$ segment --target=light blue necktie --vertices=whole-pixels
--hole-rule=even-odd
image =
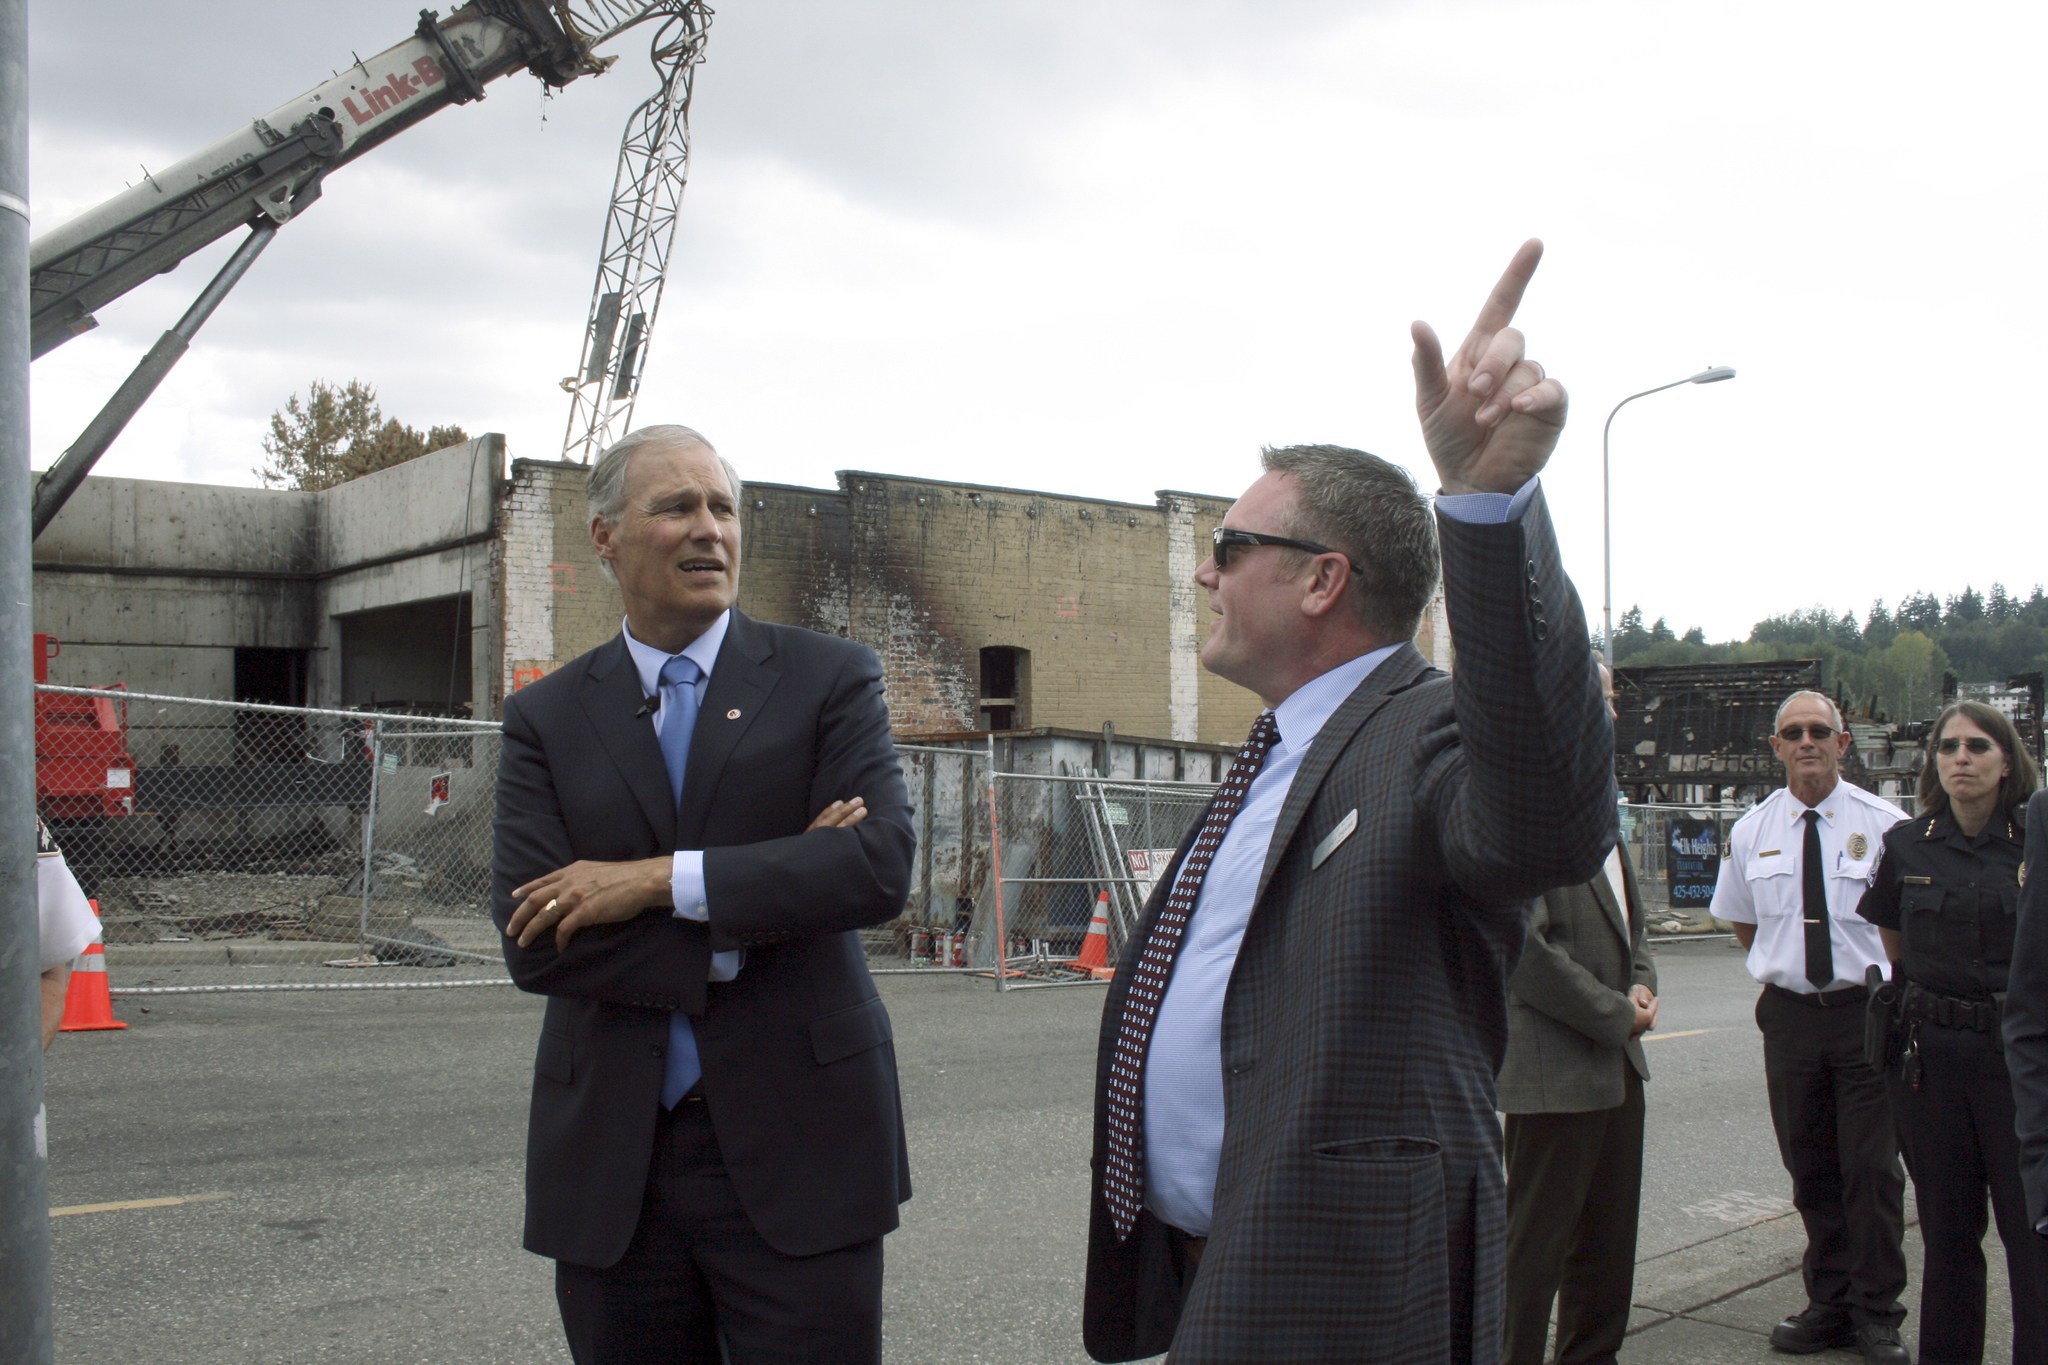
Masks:
[[[688,658],[677,654],[663,665],[660,675],[659,742],[666,766],[673,799],[679,807],[690,745],[699,708],[697,685],[702,675],[701,668]],[[673,1108],[687,1091],[701,1079],[702,1069],[690,1017],[679,1009],[671,1014],[664,1080],[661,1095],[663,1108]]]

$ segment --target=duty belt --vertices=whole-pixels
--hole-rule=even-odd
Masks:
[[[1908,1020],[1932,1023],[1941,1027],[1982,1032],[1996,1032],[2000,1026],[1999,1011],[1994,1001],[1964,999],[1932,991],[1916,983],[1908,983],[1901,1001],[1901,1014]]]

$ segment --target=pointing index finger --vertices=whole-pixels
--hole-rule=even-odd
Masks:
[[[1489,338],[1513,321],[1526,289],[1543,254],[1543,245],[1540,239],[1531,238],[1521,246],[1484,304],[1473,327],[1473,337]]]

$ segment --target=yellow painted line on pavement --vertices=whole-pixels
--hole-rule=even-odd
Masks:
[[[48,1210],[51,1217],[170,1207],[220,1201],[232,1197],[227,1191],[179,1197],[163,1197],[57,1207]]]
[[[1699,1036],[1723,1030],[1710,1028],[1668,1032],[1652,1032],[1642,1035],[1642,1041],[1646,1043]]]

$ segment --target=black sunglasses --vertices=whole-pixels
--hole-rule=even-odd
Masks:
[[[1994,741],[1982,736],[1964,737],[1945,737],[1938,742],[1939,753],[1946,755],[1955,753],[1959,746],[1966,748],[1971,754],[1981,756],[1990,753],[1995,746]]]
[[[1788,743],[1799,743],[1803,735],[1809,735],[1816,742],[1826,741],[1837,733],[1834,727],[1824,724],[1811,724],[1803,726],[1796,724],[1785,727],[1778,731],[1778,737]]]
[[[1212,529],[1212,556],[1219,572],[1226,570],[1235,550],[1260,546],[1272,546],[1294,549],[1317,555],[1343,552],[1311,542],[1279,536],[1219,527]],[[1366,571],[1355,561],[1345,556],[1346,561],[1354,574],[1363,577]]]

